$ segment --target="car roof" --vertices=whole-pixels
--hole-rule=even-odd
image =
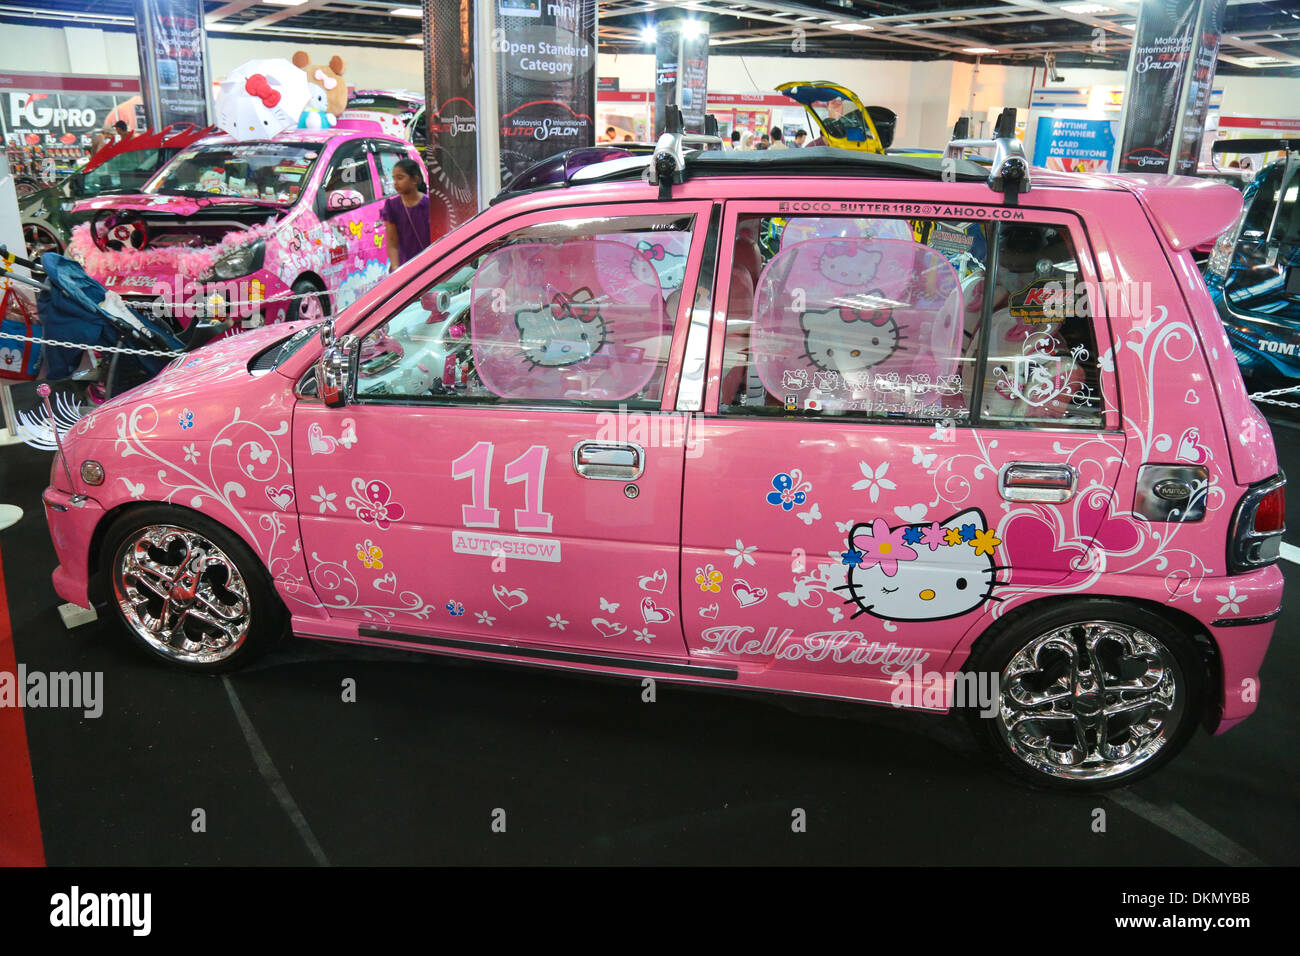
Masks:
[[[346,128],[333,128],[331,129],[296,129],[284,131],[272,137],[265,137],[252,140],[239,140],[228,134],[221,133],[202,139],[198,145],[231,145],[257,143],[324,144],[336,139],[364,137],[391,139],[402,144],[406,141],[376,133],[372,133]]]

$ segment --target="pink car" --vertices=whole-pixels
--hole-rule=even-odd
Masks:
[[[84,264],[88,273],[131,303],[185,327],[198,314],[234,315],[245,329],[284,319],[321,319],[348,306],[387,274],[389,261],[381,212],[384,198],[393,194],[390,175],[398,160],[420,157],[410,144],[394,138],[348,130],[294,130],[263,141],[239,142],[228,136],[209,137],[176,155],[137,195],[116,195],[82,201],[75,211],[94,213],[89,222],[75,231],[68,252]]]
[[[282,634],[615,675],[836,698],[939,712],[960,707],[1001,763],[1030,782],[1080,790],[1127,783],[1169,761],[1200,725],[1222,734],[1255,710],[1260,668],[1280,608],[1284,491],[1270,430],[1251,402],[1190,250],[1234,221],[1242,201],[1231,187],[1178,177],[1072,175],[1007,169],[810,149],[798,154],[699,154],[671,178],[647,156],[566,169],[553,188],[506,196],[363,297],[330,334],[270,327],[213,344],[96,411],[69,433],[44,501],[60,563],[53,583],[68,602],[110,605],[143,649],[194,672],[244,664]]]

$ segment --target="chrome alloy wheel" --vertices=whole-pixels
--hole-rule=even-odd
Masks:
[[[1129,772],[1153,758],[1168,742],[1184,706],[1176,679],[1179,671],[1172,652],[1154,636],[1138,628],[1113,622],[1089,621],[1057,628],[1033,639],[1012,657],[1002,672],[998,729],[1013,754],[1033,769],[1051,777],[1081,780],[1105,779]]]
[[[140,529],[121,547],[114,574],[114,593],[125,620],[139,636],[157,652],[182,664],[202,664],[224,660],[236,652],[250,633],[250,603],[247,586],[234,561],[202,534],[170,525],[156,525]]]

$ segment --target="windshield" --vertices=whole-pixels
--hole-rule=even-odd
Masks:
[[[175,151],[171,149],[142,149],[118,154],[83,176],[78,194],[87,197],[112,192],[139,192],[153,174]]]
[[[352,97],[347,103],[347,109],[362,109],[395,114],[410,114],[415,112],[420,108],[420,104],[403,98],[380,94],[372,95],[367,94]]]
[[[837,97],[826,101],[812,102],[811,108],[823,125],[828,135],[853,141],[863,142],[871,138],[863,114],[851,100]]]
[[[259,199],[286,205],[297,200],[321,149],[317,144],[263,142],[252,142],[215,146],[200,146],[187,149],[177,154],[143,191],[150,194],[193,195],[211,194]]]

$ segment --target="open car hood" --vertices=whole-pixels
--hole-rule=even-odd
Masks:
[[[777,86],[776,90],[803,106],[810,122],[817,127],[828,145],[836,147],[884,154],[885,148],[867,110],[854,92],[838,84],[827,81],[792,81]],[[860,123],[841,124],[832,119],[827,122],[814,110],[814,104],[826,104],[836,100],[844,101],[843,114],[852,115],[856,110],[856,115],[861,118]]]

